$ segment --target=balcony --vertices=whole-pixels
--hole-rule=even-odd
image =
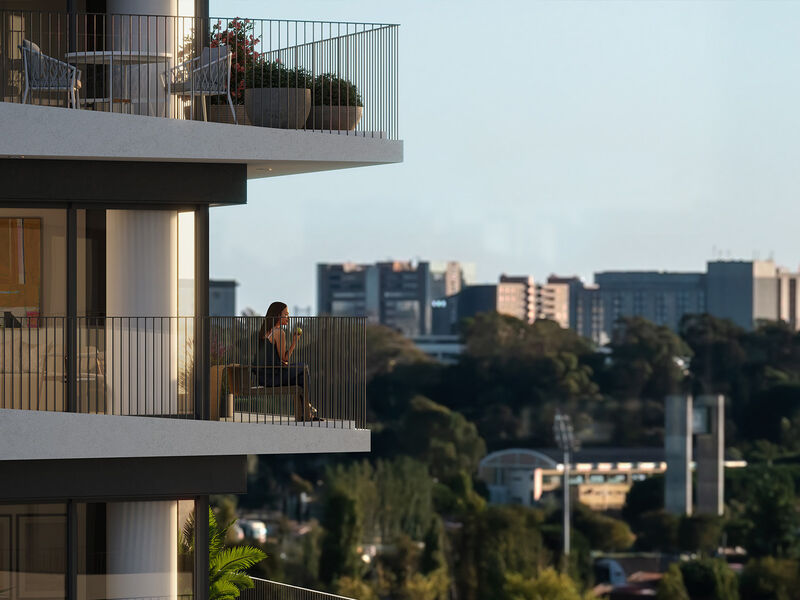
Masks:
[[[109,14],[54,13],[0,10],[0,116],[10,129],[0,142],[0,155],[40,158],[246,162],[250,178],[343,167],[400,162],[403,154],[398,129],[398,26],[389,24]],[[40,107],[69,107],[77,110],[41,112]]]
[[[5,437],[10,449],[0,455],[32,459],[19,446],[35,442],[22,432],[29,427],[36,438],[70,435],[50,450],[61,457],[250,454],[293,451],[351,451],[369,448],[369,433],[366,429],[366,375],[365,318],[344,317],[293,317],[285,327],[288,339],[298,338],[288,365],[273,358],[269,342],[258,352],[261,317],[76,317],[40,317],[23,319],[7,316],[0,331],[0,441]],[[106,432],[99,447],[88,448],[81,438],[82,430],[93,445],[98,443],[97,428]],[[3,432],[17,438],[14,444]]]

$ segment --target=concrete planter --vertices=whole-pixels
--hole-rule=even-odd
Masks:
[[[351,131],[355,129],[363,114],[363,107],[359,106],[314,106],[306,124],[306,129],[334,131]]]
[[[207,107],[208,122],[213,122],[233,124],[234,123],[230,108],[231,107],[227,104],[212,104]],[[239,125],[252,125],[246,113],[244,105],[234,105],[234,110],[236,115],[237,121]]]
[[[303,129],[311,108],[311,90],[299,88],[256,88],[245,90],[245,110],[252,124],[256,126],[291,129]]]

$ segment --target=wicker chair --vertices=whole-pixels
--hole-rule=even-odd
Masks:
[[[38,45],[28,40],[23,40],[22,44],[18,46],[23,56],[25,83],[21,101],[24,105],[27,101],[28,97],[34,91],[53,92],[65,92],[67,97],[67,107],[78,108],[78,91],[81,86],[81,72],[75,66],[46,55],[42,53]]]
[[[223,45],[215,47],[204,47],[200,56],[180,64],[174,67],[168,71],[166,80],[168,94],[186,97],[191,97],[191,119],[194,119],[194,97],[200,97],[203,101],[203,120],[207,122],[207,108],[204,100],[206,96],[226,96],[235,123],[237,122],[235,110],[230,92],[231,62],[232,53]]]

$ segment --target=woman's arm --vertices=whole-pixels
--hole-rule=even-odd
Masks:
[[[286,334],[282,329],[276,331],[277,335],[273,335],[278,353],[284,363],[288,363],[289,360],[296,346],[299,335],[298,333],[295,334],[290,345],[287,350],[286,343]]]

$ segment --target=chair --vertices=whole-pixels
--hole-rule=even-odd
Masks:
[[[303,411],[305,397],[303,388],[296,385],[274,386],[263,386],[256,382],[252,372],[254,367],[247,365],[229,364],[213,366],[211,374],[211,420],[219,420],[220,416],[234,419],[237,412],[278,416],[284,416],[282,400],[288,398],[293,404],[295,421],[301,422],[311,417],[316,411],[308,403]],[[280,369],[280,367],[262,366],[257,369]],[[306,381],[309,381],[309,374],[306,366]],[[223,403],[223,391],[228,392]]]
[[[204,47],[200,56],[173,67],[168,71],[166,81],[168,94],[186,97],[191,97],[191,119],[194,119],[194,99],[197,95],[201,98],[203,107],[203,120],[207,122],[207,110],[205,102],[205,96],[226,96],[235,123],[237,123],[235,110],[230,92],[231,62],[232,52],[223,45],[215,47]]]
[[[22,44],[18,46],[23,57],[25,84],[21,102],[26,103],[29,93],[33,91],[46,91],[67,92],[67,107],[78,108],[78,91],[81,87],[81,71],[74,66],[49,56],[42,53],[38,45],[24,38]]]

